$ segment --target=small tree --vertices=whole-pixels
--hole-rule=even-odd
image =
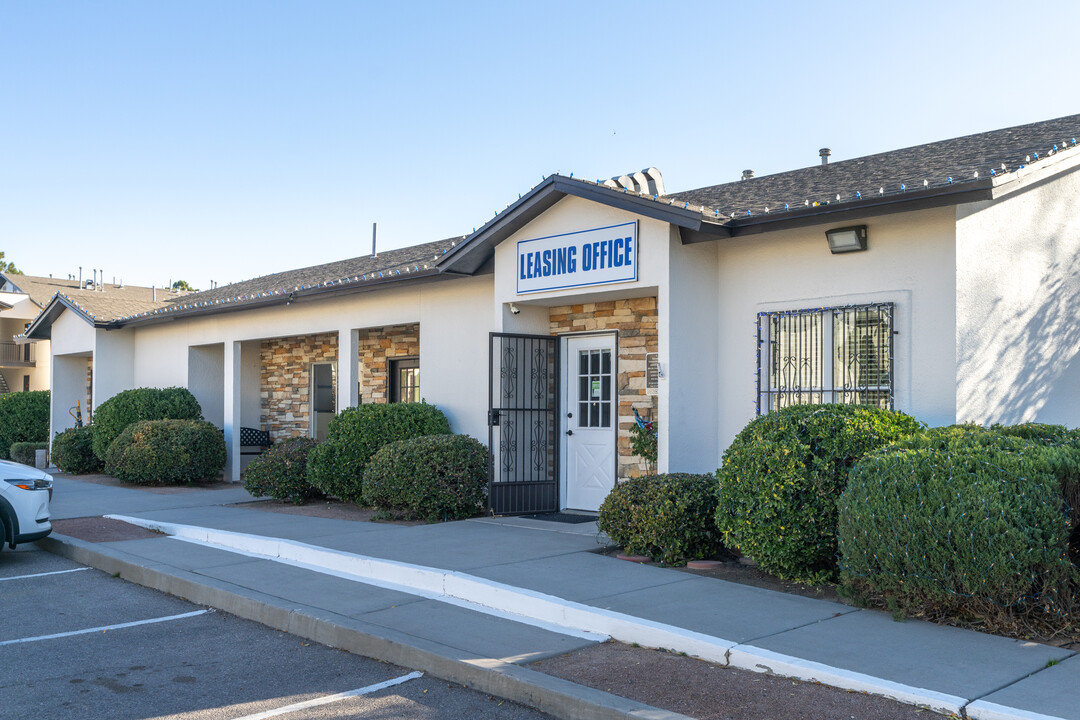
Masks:
[[[5,260],[5,253],[0,250],[0,272],[7,274],[15,274],[20,275],[24,273],[17,269],[13,262]]]

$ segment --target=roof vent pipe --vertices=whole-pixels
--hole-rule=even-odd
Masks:
[[[754,177],[754,171],[751,169],[745,169],[742,173],[742,180],[750,179]]]
[[[98,288],[99,292],[104,292],[104,273],[103,269],[99,269],[100,280]]]
[[[151,285],[153,286],[151,287],[152,293],[152,301],[155,302],[157,301],[157,291],[156,286]]]
[[[819,151],[819,155],[821,159],[821,165],[824,166],[828,164],[831,151],[829,148],[821,148]]]
[[[373,221],[372,236],[372,257],[377,258],[376,238],[377,236],[377,223]]]

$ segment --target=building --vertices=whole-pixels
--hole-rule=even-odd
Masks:
[[[616,479],[644,471],[628,440],[635,414],[657,421],[660,471],[712,471],[735,434],[759,412],[799,402],[864,402],[903,410],[930,424],[1034,421],[1080,425],[1080,325],[1073,319],[1080,295],[1080,157],[1080,114],[831,164],[827,149],[812,167],[670,194],[655,169],[600,182],[552,175],[468,236],[267,276],[194,294],[166,306],[85,315],[58,297],[30,324],[28,339],[52,339],[53,432],[69,425],[65,407],[85,389],[87,357],[96,363],[91,392],[99,399],[136,386],[187,386],[201,402],[207,419],[223,427],[229,450],[228,478],[240,478],[239,427],[263,427],[276,438],[300,434],[320,437],[334,411],[358,403],[425,399],[444,409],[455,430],[488,442],[493,458],[490,502],[495,513],[596,509]]]

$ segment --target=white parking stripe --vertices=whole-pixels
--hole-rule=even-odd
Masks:
[[[355,690],[348,691],[282,707],[239,718],[235,720],[262,720],[283,715],[305,709],[324,705],[350,698],[368,694],[421,677],[424,673],[416,671],[403,676]]]
[[[196,611],[175,615],[91,628],[48,635],[0,641],[0,646],[21,643],[26,643],[105,631],[170,621],[192,617],[213,612],[213,608]]]
[[[32,574],[17,576],[0,578],[0,582],[12,580],[40,577],[44,576],[62,574],[93,569],[89,567],[81,567],[78,568]]]

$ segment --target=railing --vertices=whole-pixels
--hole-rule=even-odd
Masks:
[[[0,342],[0,364],[8,364],[31,365],[35,363],[35,343],[18,344],[11,342]]]

